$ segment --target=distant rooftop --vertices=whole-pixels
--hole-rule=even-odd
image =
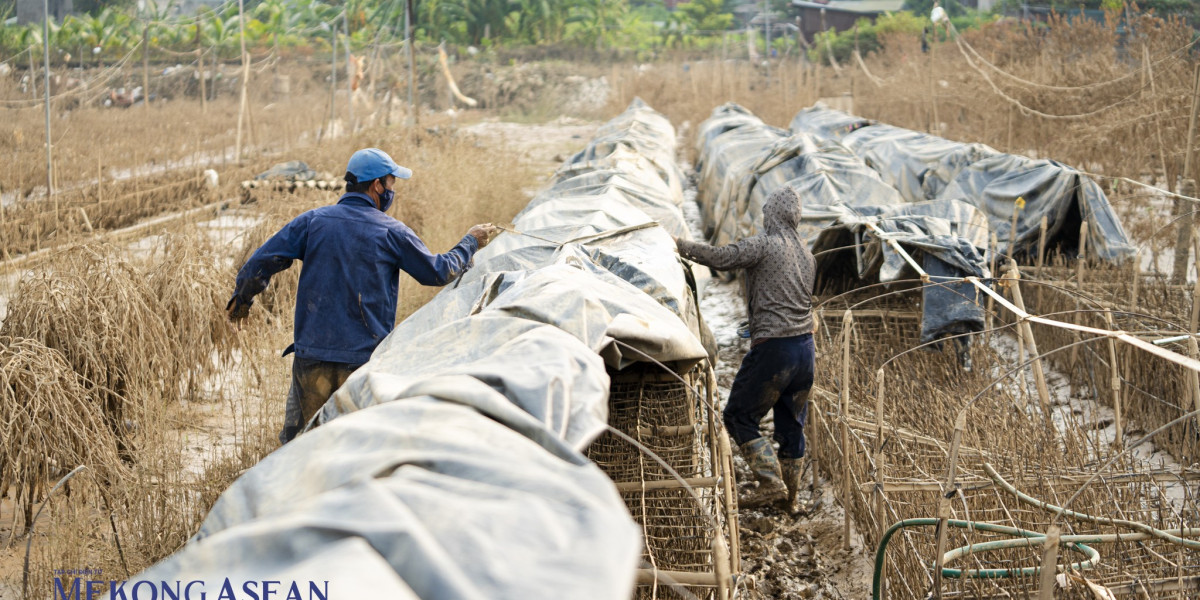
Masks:
[[[836,10],[850,12],[872,13],[900,11],[905,0],[828,0],[823,2],[818,0],[792,0],[792,6],[808,8],[825,8],[829,10]]]

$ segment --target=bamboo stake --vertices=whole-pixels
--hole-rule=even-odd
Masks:
[[[937,133],[939,119],[936,98],[936,84],[934,54],[935,54],[936,44],[930,47],[928,68],[929,74],[930,103],[931,107],[931,118],[929,132],[936,135]]]
[[[1051,417],[1050,406],[1051,408],[1050,398],[1040,357],[1030,324],[1018,314],[1020,321],[1019,327],[1024,331],[1024,340],[1031,358],[1034,372],[1035,383],[1037,387],[1042,411],[1049,423]],[[1019,270],[1014,262],[1010,262],[1008,278],[1012,279],[1011,288],[1013,295],[1013,303],[1022,313],[1026,312],[1020,287],[1020,274]]]
[[[200,94],[202,113],[207,113],[206,75],[204,65],[204,55],[202,41],[202,16],[197,15],[196,46],[196,50],[199,74]]]
[[[35,53],[34,46],[31,45],[28,49],[29,69],[28,79],[30,84],[31,99],[36,99],[37,95],[36,80],[36,69],[34,59]]]
[[[737,497],[734,488],[734,476],[735,472],[732,457],[731,445],[726,431],[722,429],[719,433],[718,438],[721,456],[726,472],[723,478],[724,492],[726,499],[726,520],[731,534],[731,552],[732,568],[735,573],[741,573],[740,554],[740,535],[738,525],[738,512]]]
[[[1077,289],[1079,293],[1076,297],[1076,312],[1073,318],[1077,324],[1081,324],[1083,318],[1079,312],[1082,308],[1081,299],[1086,271],[1087,255],[1087,249],[1088,223],[1085,219],[1081,224],[1080,228],[1077,263],[1077,274],[1076,281]],[[1070,356],[1070,365],[1073,372],[1078,365],[1079,359],[1079,346],[1072,346]],[[1073,338],[1077,341],[1081,338],[1076,333]]]
[[[1077,288],[1081,293],[1083,289],[1084,277],[1086,272],[1087,250],[1087,239],[1089,231],[1089,225],[1086,220],[1081,223],[1078,249],[1077,272]]]
[[[1009,238],[1007,246],[1007,253],[1010,258],[1015,260],[1016,245],[1017,237],[1017,228],[1019,213],[1025,204],[1023,197],[1018,197],[1014,203],[1013,208],[1010,225]]]
[[[1195,267],[1197,272],[1197,279],[1194,285],[1192,304],[1189,322],[1189,327],[1188,331],[1191,333],[1197,333],[1200,326],[1200,238],[1193,236],[1193,248],[1197,258],[1197,262]]]
[[[353,65],[353,57],[351,53],[350,36],[348,29],[348,20],[344,12],[342,22],[345,47],[347,75],[346,79],[347,91],[348,120],[347,124],[349,133],[353,134],[356,130],[356,126],[353,103],[353,92],[354,78],[356,74],[356,70]]]
[[[406,46],[408,62],[408,73],[409,77],[408,86],[409,122],[414,126],[419,125],[419,114],[415,102],[416,79],[415,62],[415,55],[413,44],[413,0],[406,0],[405,18]]]
[[[1040,222],[1038,252],[1036,276],[1039,280],[1043,279],[1043,269],[1044,263],[1046,238],[1048,227],[1048,217],[1043,215]],[[1042,296],[1041,296],[1043,286],[1038,286],[1036,300],[1039,306],[1041,305]]]
[[[1195,69],[1193,87],[1192,108],[1189,123],[1188,136],[1186,144],[1185,159],[1182,171],[1184,180],[1190,179],[1192,172],[1192,162],[1194,155],[1194,148],[1195,132],[1198,118],[1200,118],[1200,63],[1198,63]]]
[[[885,473],[885,464],[883,454],[884,406],[885,384],[885,376],[884,369],[880,367],[877,371],[878,389],[875,410],[876,429],[875,433],[874,456],[876,471],[875,507],[877,531],[877,536],[882,536],[886,528],[886,509],[884,493]]]
[[[732,574],[730,570],[730,556],[729,549],[726,547],[724,537],[717,533],[713,535],[712,545],[713,561],[717,587],[717,599],[726,600],[730,598],[730,586],[732,583]]]
[[[1117,448],[1123,448],[1123,410],[1120,387],[1120,372],[1117,359],[1116,344],[1114,339],[1109,337],[1108,341],[1111,377],[1110,378],[1110,386],[1113,396],[1113,405],[1115,416],[1115,444]],[[1111,310],[1105,310],[1105,317],[1109,330],[1116,330],[1115,324]]]
[[[235,160],[240,165],[242,161],[242,147],[243,125],[247,103],[247,87],[249,75],[249,62],[246,48],[244,10],[244,0],[239,0],[239,30],[242,66],[242,75],[241,79],[239,108],[237,120],[237,125],[235,149]]]
[[[150,98],[149,77],[149,65],[148,58],[150,42],[149,44],[148,25],[143,26],[142,52],[143,72],[143,92],[144,108],[148,109],[151,102]]]
[[[1129,306],[1131,310],[1136,310],[1139,296],[1140,278],[1140,252],[1135,252],[1132,262],[1132,288]]]
[[[990,235],[989,246],[989,252],[990,272],[994,278],[997,273],[997,266],[998,239],[996,234],[993,230]],[[985,316],[985,328],[987,332],[985,339],[990,342],[994,325],[994,300],[989,296]]]
[[[1026,368],[1021,368],[1019,372],[1020,392],[1017,397],[1020,403],[1020,409],[1024,412],[1028,406],[1028,394],[1026,374]],[[1026,345],[1025,332],[1023,327],[1019,325],[1016,329],[1018,340],[1018,359],[1017,364],[1022,366],[1025,362],[1025,353]],[[1038,286],[1039,290],[1043,286]]]
[[[966,423],[966,411],[961,411],[957,416],[951,443],[948,468],[945,488],[939,496],[938,511],[939,523],[937,527],[937,535],[933,589],[935,598],[940,600],[942,596],[941,586],[948,531],[948,521],[951,514],[951,500],[956,493],[955,484],[959,448]]]
[[[1189,404],[1183,408],[1186,411],[1191,411],[1200,401],[1200,375],[1196,371],[1188,370],[1188,395],[1191,400]],[[1195,337],[1188,337],[1189,354],[1192,358],[1196,358],[1200,354]]]
[[[851,452],[849,440],[849,425],[847,420],[849,416],[849,401],[851,338],[853,323],[853,315],[850,310],[846,310],[843,319],[843,352],[841,402],[841,430],[843,493],[844,524],[843,531],[843,549],[847,551],[851,550],[851,495],[852,491],[850,458]]]
[[[44,62],[43,74],[44,82],[44,105],[46,164],[47,197],[55,196],[55,212],[57,221],[58,213],[57,198],[54,194],[51,124],[49,65],[49,21],[48,0],[43,0],[43,40]],[[33,79],[31,70],[31,82]]]
[[[1008,125],[1007,136],[1006,151],[1012,152],[1013,148],[1012,146],[1014,118],[1015,109],[1010,103],[1008,114]]]
[[[1061,531],[1057,525],[1051,525],[1046,532],[1043,558],[1039,575],[1039,600],[1053,600],[1054,590],[1056,585],[1057,565],[1057,554]]]

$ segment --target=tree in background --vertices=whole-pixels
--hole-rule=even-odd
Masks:
[[[721,31],[726,30],[733,24],[733,15],[726,10],[726,0],[692,0],[686,3],[677,5],[676,12],[683,17],[693,30],[708,31]]]

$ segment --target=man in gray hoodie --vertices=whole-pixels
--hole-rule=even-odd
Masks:
[[[807,413],[807,402],[814,378],[813,318],[811,312],[811,299],[815,276],[815,259],[797,230],[803,208],[797,191],[786,186],[771,193],[763,208],[763,229],[756,235],[722,247],[676,239],[681,256],[718,270],[744,269],[751,335],[751,349],[744,358],[733,383],[723,415],[724,422],[760,483],[755,492],[740,503],[750,508],[787,499],[787,510],[792,513],[799,488],[805,450],[803,429]],[[778,458],[769,439],[760,434],[760,420],[773,409],[775,428],[774,438],[780,445]]]

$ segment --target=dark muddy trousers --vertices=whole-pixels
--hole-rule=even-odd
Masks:
[[[297,357],[293,357],[292,380],[286,404],[284,425],[279,437],[281,444],[285,444],[292,440],[332,395],[360,365],[321,361]]]
[[[769,410],[774,410],[775,440],[780,444],[779,457],[784,458],[800,458],[804,456],[805,444],[803,429],[807,415],[807,401],[814,379],[815,352],[812,334],[785,338],[770,338],[753,346],[744,358],[733,383],[723,415],[724,422],[735,442],[740,445],[760,437],[760,422]]]

